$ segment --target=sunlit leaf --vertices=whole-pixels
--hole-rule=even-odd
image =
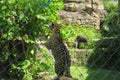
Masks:
[[[22,69],[25,69],[29,67],[30,66],[30,62],[31,61],[27,60],[23,63],[22,62],[23,67],[22,65]]]
[[[15,3],[15,0],[8,0],[9,3]]]
[[[2,6],[2,10],[6,9],[8,7],[6,6]]]

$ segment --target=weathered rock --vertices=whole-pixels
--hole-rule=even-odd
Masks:
[[[60,79],[58,80],[78,80],[78,79],[66,77],[60,77]]]
[[[58,12],[62,19],[68,22],[77,24],[87,26],[91,26],[97,28],[95,29],[99,29],[100,23],[103,19],[104,20],[107,14],[107,13],[104,9],[103,1],[101,0],[64,0],[64,4],[65,6],[64,10],[63,10],[60,12]]]
[[[78,3],[69,3],[65,4],[67,3],[64,4],[65,8],[63,8],[67,11],[72,11],[73,12],[79,10],[80,6]]]
[[[79,11],[75,12],[69,12],[62,10],[64,11],[59,12],[59,14],[62,18],[64,20],[68,22],[77,24],[82,25],[89,26],[93,26],[97,29],[99,29],[100,21],[100,19],[98,15],[96,14],[95,16],[95,12],[93,15],[91,15],[84,11],[81,11],[77,12]]]
[[[95,9],[94,12],[95,13],[98,15],[101,21],[104,20],[107,15],[107,11],[105,10]]]
[[[54,76],[48,72],[41,72],[37,74],[37,76],[36,80],[53,80],[54,78]]]
[[[62,0],[65,2],[83,2],[85,0]]]
[[[93,0],[93,8],[95,9],[99,9],[103,10],[104,9],[103,0]]]

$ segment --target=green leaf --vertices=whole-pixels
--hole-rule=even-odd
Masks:
[[[31,50],[31,54],[34,54],[34,50]]]
[[[46,17],[39,14],[35,16],[39,19],[46,20]]]
[[[8,0],[8,3],[15,3],[15,0]]]
[[[5,10],[7,7],[8,6],[2,6],[2,10]]]
[[[27,60],[24,62],[23,62],[22,66],[23,64],[22,69],[25,69],[29,67],[30,66],[30,62],[31,61]]]

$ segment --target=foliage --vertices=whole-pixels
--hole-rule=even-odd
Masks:
[[[105,3],[105,9],[108,10],[108,12],[109,14],[108,14],[107,18],[105,20],[102,29],[103,30],[103,35],[111,37],[112,36],[112,37],[116,37],[118,34],[119,33],[119,24],[120,22],[119,23],[120,15],[117,13],[117,9],[118,9],[118,0],[114,0],[114,1],[113,0],[112,1],[104,0],[104,3]],[[107,34],[107,35],[104,34]],[[107,32],[107,33],[106,33]],[[108,33],[109,33],[109,34]]]
[[[62,34],[64,40],[68,40],[71,41],[75,40],[75,39],[78,35],[85,36],[89,39],[88,40],[99,38],[101,38],[100,32],[99,31],[94,29],[95,28],[82,26],[77,25],[73,25],[69,24],[71,25],[67,24],[69,25],[64,25],[61,30],[61,34]],[[96,35],[97,35],[97,36],[96,37]]]
[[[24,0],[26,1],[22,0],[21,1],[17,0],[7,0],[9,1],[5,0],[6,1],[2,0],[1,0],[0,3],[0,8],[1,6],[0,13],[1,11],[0,16],[1,25],[0,23],[2,34],[3,34],[2,38],[5,39],[11,39],[21,36],[19,37],[23,36],[22,37],[26,35],[29,37],[27,38],[34,40],[36,38],[37,38],[43,34],[46,35],[48,34],[47,30],[48,22],[53,22],[60,18],[59,17],[56,12],[56,10],[58,10],[62,8],[62,5],[61,6],[62,0],[58,1],[59,0],[53,0],[49,6],[50,7],[41,8],[38,3],[39,2],[36,2],[40,0]],[[41,0],[41,2],[45,2],[47,0]],[[61,7],[59,7],[60,5]]]
[[[64,40],[67,41],[75,41],[75,40],[78,35],[82,36],[86,36],[88,40],[88,44],[81,44],[81,47],[88,48],[86,49],[93,48],[95,43],[93,40],[94,39],[98,39],[102,38],[102,36],[100,32],[100,31],[93,29],[95,28],[82,26],[77,25],[69,24],[67,25],[63,25],[62,29],[61,30],[61,34]]]
[[[1,44],[9,41],[13,41],[17,39],[22,39],[22,41],[25,41],[28,45],[28,49],[26,53],[26,60],[22,61],[18,61],[18,63],[13,65],[10,70],[7,70],[11,72],[12,73],[7,72],[10,74],[12,74],[16,75],[22,79],[22,75],[25,80],[32,80],[36,74],[36,72],[43,70],[46,70],[46,68],[44,68],[48,66],[48,63],[40,62],[34,59],[35,51],[35,46],[32,46],[36,44],[36,39],[40,39],[40,40],[49,34],[49,30],[48,25],[49,22],[55,22],[60,21],[60,19],[56,11],[56,10],[60,10],[63,8],[63,4],[62,0],[52,0],[50,4],[48,6],[42,7],[40,6],[43,4],[47,2],[47,0],[0,0],[0,33],[2,33],[2,37],[0,38],[1,42]],[[17,53],[18,52],[14,53],[12,52],[8,53],[8,52],[4,50],[6,53],[0,52],[3,53],[5,57],[1,60],[0,58],[0,62],[5,61],[7,61],[7,58],[12,54],[16,55]],[[21,72],[18,74],[13,74],[15,73],[19,72],[17,71]],[[38,69],[41,67],[43,69]],[[7,46],[7,50],[9,49]],[[46,58],[48,57],[46,56],[45,56]],[[2,57],[1,55],[0,57]],[[1,47],[2,49],[2,46]]]
[[[105,47],[100,47],[101,44],[106,44],[106,43],[101,41],[101,43],[97,44],[95,48],[94,49],[94,54],[92,54],[88,62],[89,62],[90,65],[91,63],[92,67],[94,67],[103,68],[113,70],[120,70],[120,64],[119,66],[120,61],[119,57],[120,53],[120,48],[119,50],[120,43],[119,45],[120,37],[120,33],[119,35],[120,27],[120,16],[117,12],[117,8],[118,6],[115,1],[115,4],[114,1],[110,1],[108,2],[107,0],[103,1],[105,2],[105,8],[107,9],[109,13],[107,17],[104,21],[103,26],[101,30],[104,37],[109,39],[112,38],[114,39],[110,42],[109,41],[109,45]]]
[[[118,6],[118,0],[114,0],[108,1],[109,0],[104,0],[105,9],[108,11],[108,15],[103,24],[102,31],[103,35],[109,37],[114,37],[118,36],[119,32],[119,27],[120,29],[119,25],[120,21],[119,23],[120,19],[119,21],[120,17],[120,16],[117,12]]]
[[[109,14],[105,20],[105,22],[104,22],[102,30],[103,30],[108,33],[104,33],[103,31],[103,35],[109,37],[115,37],[119,35],[119,31],[120,29],[119,25],[120,21],[119,20],[120,18],[118,13],[114,12],[113,12]]]
[[[88,67],[80,66],[72,66],[71,69],[72,76],[78,79],[79,80],[119,80],[120,79],[120,75],[119,72],[105,69],[92,68]]]
[[[117,0],[116,1],[114,0],[109,1],[111,0],[103,0],[105,8],[105,11],[106,9],[108,13],[115,12],[116,12],[118,7]]]
[[[38,78],[38,76],[37,75],[41,72],[48,71],[50,71],[48,72],[53,71],[53,66],[52,68],[53,63],[52,65],[53,59],[53,57],[52,56],[48,56],[46,53],[46,51],[44,51],[42,56],[41,60],[35,60],[32,58],[31,57],[28,61],[27,58],[25,61],[21,62],[20,62],[16,65],[17,64],[12,64],[12,67],[10,71],[12,72],[10,72],[12,76],[13,75],[16,75],[15,71],[16,72],[20,74],[16,76],[19,77],[19,79],[23,80],[21,79],[28,80],[32,80]]]

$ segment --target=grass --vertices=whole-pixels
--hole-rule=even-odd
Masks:
[[[113,71],[111,70],[101,69],[97,69],[85,67],[84,66],[80,67],[76,66],[72,66],[71,69],[71,73],[73,77],[78,79],[79,80],[120,80],[120,72]]]
[[[81,36],[85,36],[87,38],[88,42],[87,44],[83,43],[83,45],[81,42],[81,47],[84,48],[89,49],[94,48],[94,44],[95,44],[93,40],[94,39],[101,39],[102,38],[102,34],[101,34],[100,30],[97,30],[92,27],[88,27],[76,25],[70,24],[68,25],[64,25],[61,29],[61,34],[64,41],[74,42],[76,38],[78,35]]]
[[[62,36],[65,41],[74,41],[75,39],[78,35],[85,36],[86,36],[88,40],[94,39],[98,38],[98,39],[102,37],[102,36],[99,30],[97,30],[91,27],[88,27],[76,25],[68,24],[70,25],[64,25],[61,30],[61,32]]]

